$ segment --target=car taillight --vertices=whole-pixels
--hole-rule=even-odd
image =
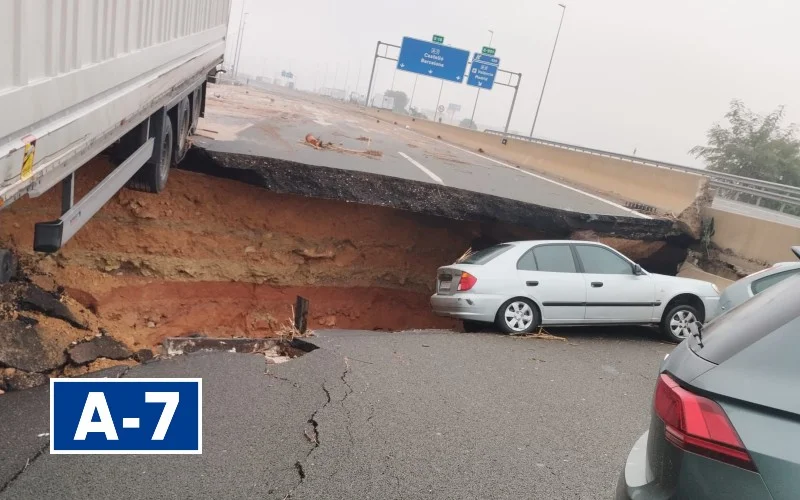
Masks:
[[[458,286],[457,291],[467,291],[473,288],[477,281],[476,277],[466,272],[462,272]]]
[[[660,374],[656,388],[654,403],[656,413],[665,424],[666,439],[678,448],[753,471],[757,471],[755,465],[733,426],[722,408],[714,401],[694,394],[680,387],[672,378],[665,374]]]

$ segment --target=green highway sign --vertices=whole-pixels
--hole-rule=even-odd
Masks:
[[[436,43],[443,44],[444,42],[444,37],[439,35],[433,35],[433,42]]]
[[[495,48],[484,46],[482,49],[482,54],[492,56],[494,56],[496,51]]]

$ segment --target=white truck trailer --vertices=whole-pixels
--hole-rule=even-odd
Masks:
[[[188,139],[204,110],[206,78],[215,76],[224,54],[231,0],[0,0],[0,209],[23,196],[37,197],[61,181],[62,185],[62,216],[56,221],[44,221],[35,225],[34,250],[44,252],[57,251],[123,186],[158,194],[165,187],[170,167],[181,160],[189,147]],[[81,200],[74,200],[75,172],[92,157],[109,148],[118,166]],[[13,272],[12,255],[6,250],[0,250],[0,282],[7,281]]]

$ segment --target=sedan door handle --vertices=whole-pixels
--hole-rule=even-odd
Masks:
[[[598,288],[603,286],[603,282],[592,282],[591,285],[593,287]]]
[[[526,281],[526,285],[534,287],[539,285],[539,282],[537,281]]]

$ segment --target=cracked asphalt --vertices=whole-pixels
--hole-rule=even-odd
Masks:
[[[102,374],[129,377],[203,377],[204,447],[202,455],[171,456],[55,455],[48,454],[49,393],[43,388],[0,396],[0,499],[128,498],[357,499],[610,498],[630,447],[648,425],[651,398],[659,362],[673,348],[645,329],[558,330],[567,341],[509,337],[490,333],[323,331],[310,340],[321,348],[281,365],[267,365],[262,355],[207,351]]]

